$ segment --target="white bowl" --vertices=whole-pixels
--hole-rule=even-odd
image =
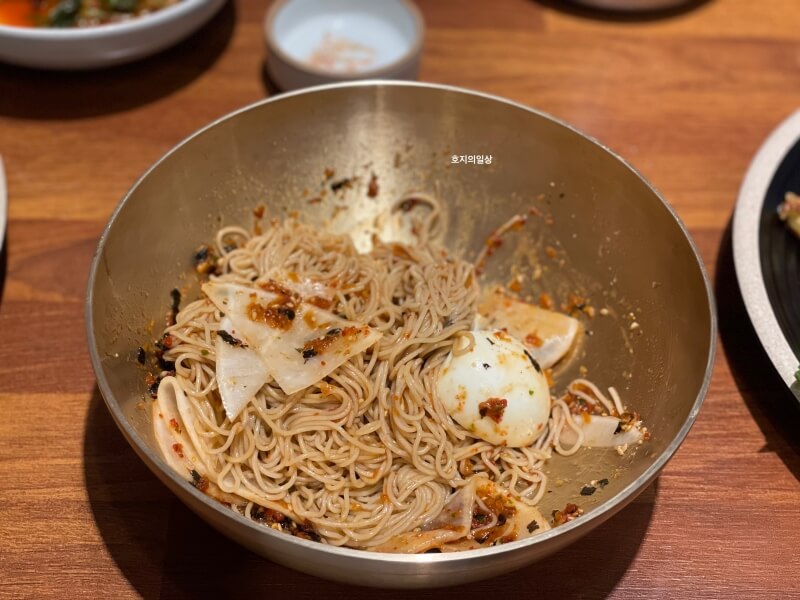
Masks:
[[[42,28],[7,26],[0,25],[0,61],[30,67],[65,70],[77,70],[110,66],[128,62],[154,54],[182,40],[201,27],[221,8],[226,0],[182,0],[176,4],[150,14],[124,22],[84,28]]]
[[[265,34],[268,50],[267,69],[274,83],[284,91],[328,83],[359,79],[413,79],[417,76],[424,32],[424,21],[417,7],[408,0],[276,0],[267,13],[265,20]]]

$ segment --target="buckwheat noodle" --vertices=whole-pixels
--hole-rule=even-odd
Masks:
[[[553,400],[548,429],[530,448],[497,447],[476,438],[449,417],[433,392],[436,374],[449,352],[466,352],[473,342],[471,333],[480,291],[473,264],[447,255],[434,241],[442,227],[440,206],[434,197],[417,194],[396,203],[395,211],[412,201],[426,205],[426,217],[417,225],[418,244],[411,246],[376,241],[372,252],[360,255],[347,235],[336,235],[292,220],[274,221],[258,236],[240,227],[222,227],[215,239],[221,274],[213,279],[250,285],[289,271],[336,287],[332,311],[350,320],[368,324],[384,333],[379,343],[345,363],[321,382],[295,394],[285,395],[275,382],[268,382],[232,423],[225,415],[215,381],[215,337],[221,318],[219,310],[204,297],[185,306],[167,332],[175,341],[164,357],[175,362],[175,376],[191,405],[199,452],[209,468],[208,478],[223,491],[242,501],[234,507],[250,518],[258,507],[273,509],[301,523],[310,523],[324,543],[370,549],[437,516],[450,495],[476,474],[483,474],[531,506],[539,503],[548,480],[542,469],[552,450],[568,456],[579,449],[584,436],[563,398]],[[615,391],[610,401],[591,383],[581,380],[570,385],[574,394],[612,409],[621,406]],[[559,438],[565,428],[574,430],[578,441],[564,449]]]

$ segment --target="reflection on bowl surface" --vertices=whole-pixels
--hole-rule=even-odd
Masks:
[[[634,499],[656,476],[689,431],[707,387],[714,350],[715,320],[707,280],[693,245],[672,211],[638,174],[606,149],[564,124],[524,107],[486,95],[433,85],[375,82],[329,86],[268,100],[238,112],[199,132],[160,160],[126,196],[104,232],[91,273],[87,301],[88,339],[99,386],[113,418],[144,462],[188,506],[222,533],[276,562],[323,577],[356,584],[408,587],[452,585],[484,578],[524,566],[575,541]],[[223,225],[252,226],[254,205],[264,203],[267,217],[285,218],[296,212],[305,223],[323,229],[357,233],[366,222],[412,192],[435,191],[443,204],[442,242],[456,256],[478,262],[488,234],[516,215],[540,213],[540,219],[514,231],[485,263],[484,281],[503,283],[514,280],[521,266],[541,265],[539,275],[525,280],[522,295],[548,291],[555,299],[568,299],[570,291],[579,289],[598,312],[580,317],[587,332],[578,353],[554,373],[556,387],[587,371],[592,379],[615,386],[628,404],[639,410],[653,437],[625,454],[588,448],[550,461],[546,468],[551,483],[539,506],[547,517],[567,503],[579,502],[583,515],[539,535],[487,548],[452,553],[411,555],[367,552],[299,539],[249,521],[197,489],[165,463],[153,437],[145,375],[137,363],[138,351],[160,333],[150,324],[168,309],[170,292],[178,281],[187,302],[200,296],[191,256]],[[320,198],[312,190],[329,171],[368,182],[374,173],[380,182],[379,194],[366,185]],[[584,491],[591,482],[608,479],[591,494]],[[461,155],[483,157],[482,163],[460,160]]]

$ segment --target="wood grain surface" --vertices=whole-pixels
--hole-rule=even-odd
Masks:
[[[767,363],[743,310],[732,268],[729,223],[738,187],[754,151],[776,123],[800,106],[800,3],[796,0],[712,0],[692,4],[689,9],[636,18],[591,12],[554,0],[424,0],[420,2],[428,26],[420,79],[474,88],[530,104],[576,125],[625,156],[664,193],[688,226],[715,281],[720,313],[721,345],[710,391],[693,431],[659,479],[628,508],[574,546],[538,564],[508,576],[462,588],[415,592],[417,598],[800,598],[800,420],[793,401]],[[83,300],[88,267],[100,231],[120,196],[153,161],[195,129],[234,109],[269,95],[272,86],[263,78],[262,20],[267,4],[256,0],[235,0],[194,37],[152,59],[112,70],[87,73],[45,73],[0,65],[0,151],[6,164],[10,199],[7,241],[1,259],[0,351],[0,596],[40,598],[108,597],[401,598],[409,594],[350,588],[318,580],[267,562],[218,535],[177,502],[136,457],[114,425],[97,390],[85,346]]]

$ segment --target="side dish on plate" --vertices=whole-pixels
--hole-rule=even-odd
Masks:
[[[24,27],[78,28],[89,27],[125,21],[145,15],[175,4],[181,0],[0,0],[0,25]]]
[[[177,43],[196,31],[217,13],[226,0],[0,0],[0,62],[43,69],[68,70],[85,70],[122,64],[152,55]]]
[[[779,217],[796,236],[800,237],[800,196],[792,192],[787,192],[785,196],[784,202],[779,205],[778,210]]]

